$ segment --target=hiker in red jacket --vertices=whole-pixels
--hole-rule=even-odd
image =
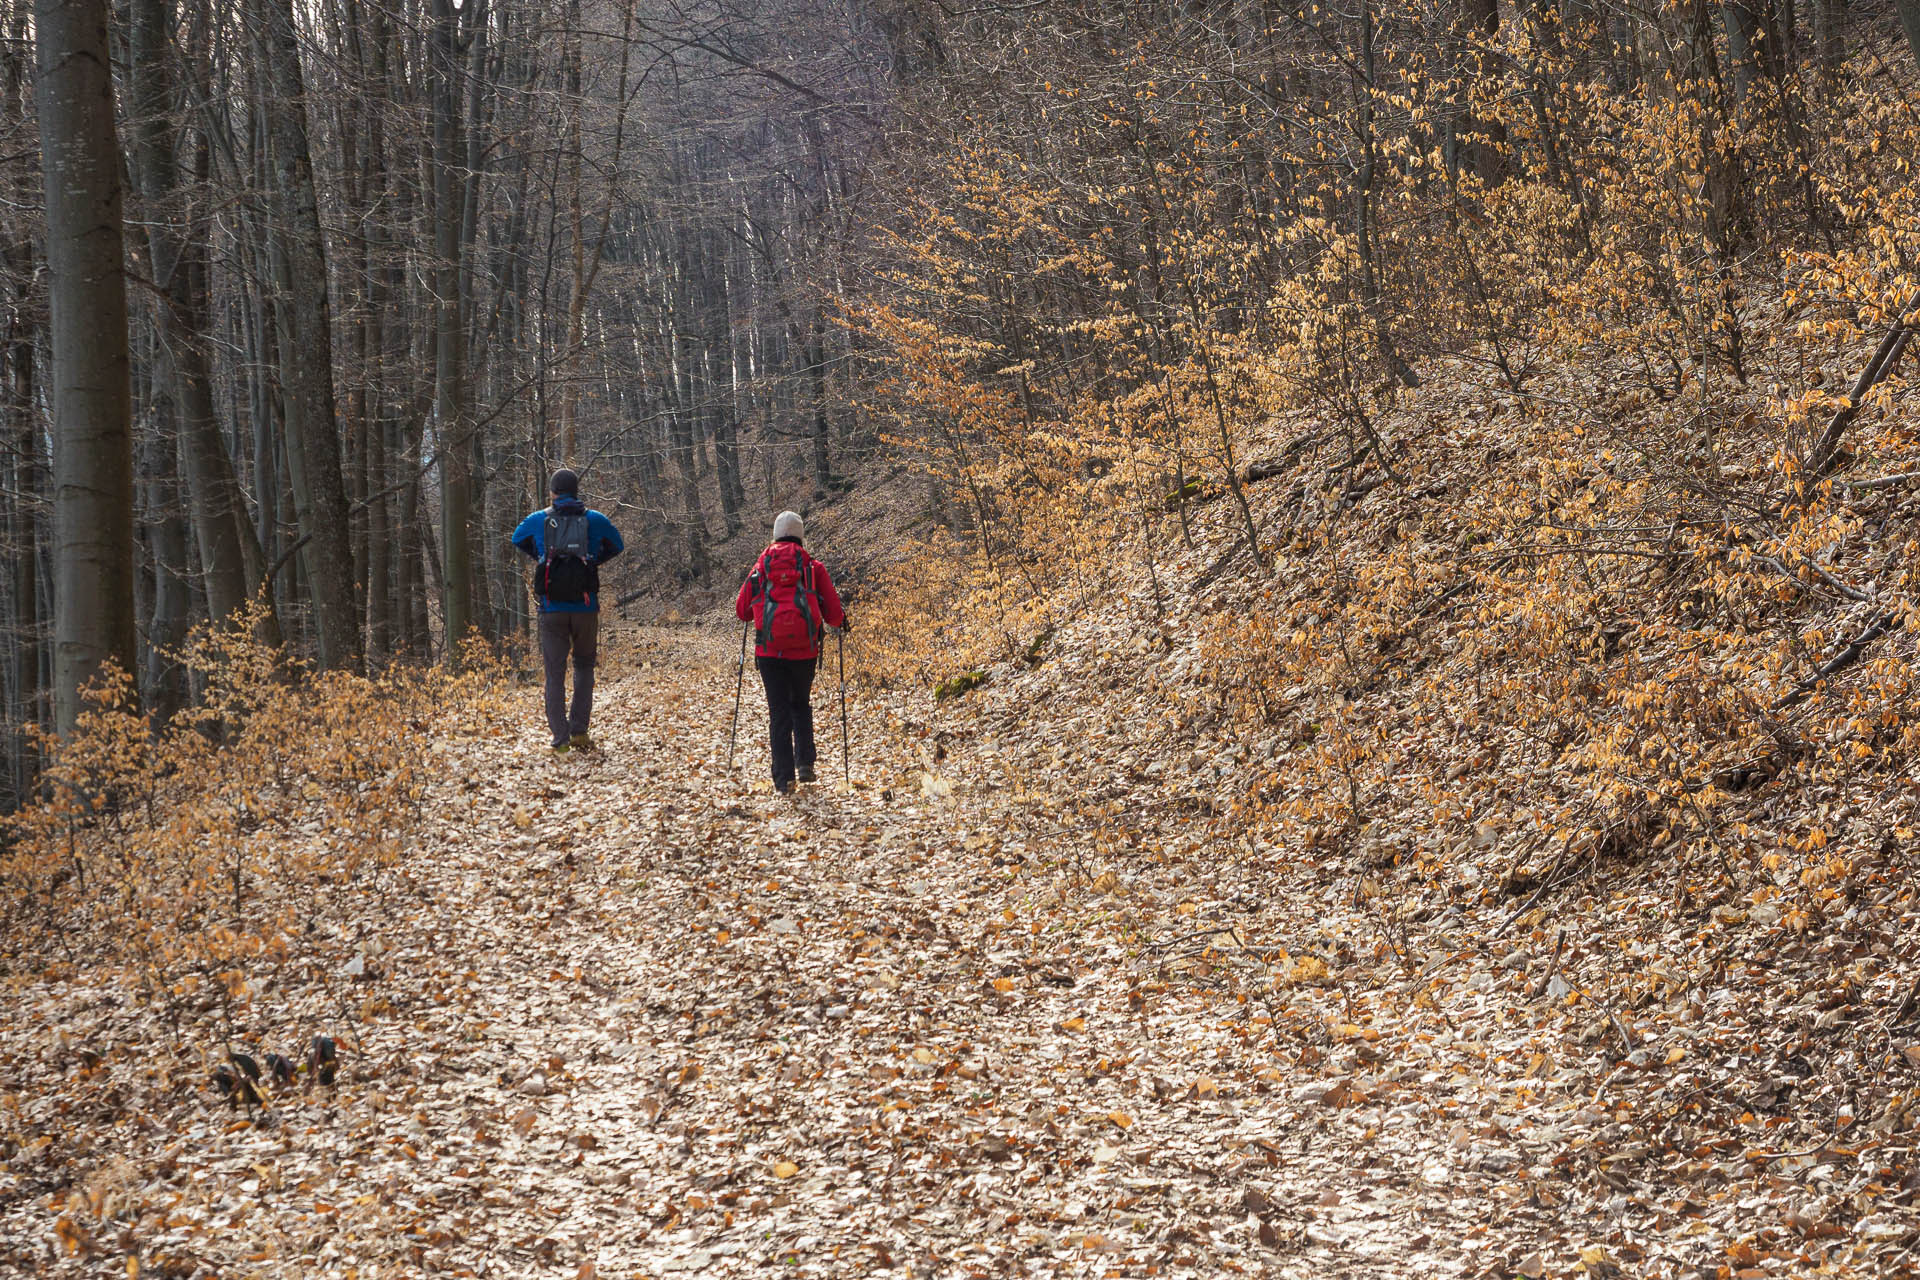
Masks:
[[[828,570],[803,550],[804,522],[796,512],[782,511],[773,524],[773,543],[762,553],[737,595],[736,616],[756,626],[756,666],[764,685],[769,706],[773,784],[780,793],[791,792],[796,782],[814,782],[816,755],[810,694],[825,626],[847,629],[848,622]]]

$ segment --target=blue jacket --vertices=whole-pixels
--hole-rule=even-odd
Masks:
[[[603,565],[625,550],[623,540],[612,522],[598,510],[589,510],[576,499],[557,499],[550,510],[562,514],[577,514],[584,510],[588,518],[588,535],[592,564]],[[549,509],[541,509],[527,515],[514,530],[511,540],[514,546],[537,562],[544,558],[544,527]],[[589,613],[598,612],[600,605],[597,595],[590,595],[584,602],[555,602],[537,596],[539,612]]]

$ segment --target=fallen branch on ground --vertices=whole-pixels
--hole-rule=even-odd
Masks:
[[[1868,646],[1891,630],[1896,620],[1892,612],[1883,610],[1872,617],[1865,629],[1812,675],[1781,696],[1773,705],[1773,711],[1796,705],[1830,677],[1846,669],[1858,661]]]
[[[1892,323],[1866,367],[1861,372],[1844,405],[1836,411],[1810,456],[1807,469],[1810,476],[1816,480],[1828,474],[1836,464],[1839,442],[1846,429],[1863,405],[1866,394],[1890,373],[1903,353],[1911,333],[1902,319]]]

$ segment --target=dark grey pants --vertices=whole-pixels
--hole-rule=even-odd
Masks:
[[[555,746],[567,745],[572,736],[587,734],[592,708],[599,623],[598,612],[546,612],[539,615],[538,632],[545,677],[545,711]],[[566,671],[570,650],[575,679],[570,715],[566,697]]]

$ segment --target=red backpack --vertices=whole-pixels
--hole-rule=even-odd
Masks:
[[[766,549],[749,577],[756,621],[756,644],[778,651],[818,650],[824,627],[816,584],[816,565],[797,543],[780,543]]]

